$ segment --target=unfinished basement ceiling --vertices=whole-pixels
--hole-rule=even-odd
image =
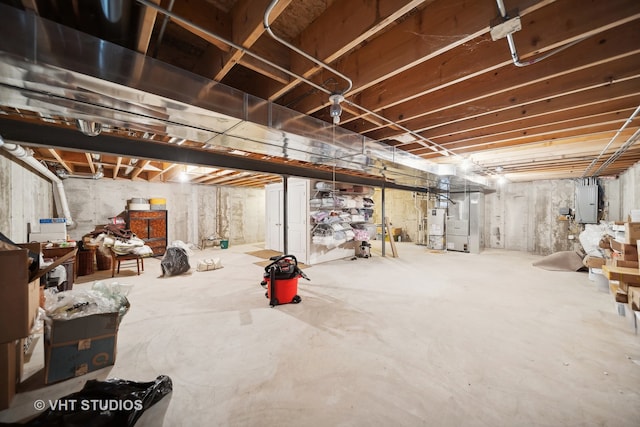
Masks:
[[[295,166],[288,173],[314,169],[410,187],[436,186],[439,177],[468,177],[462,165],[471,165],[470,181],[489,187],[499,174],[514,181],[619,175],[640,159],[640,146],[635,143],[640,127],[640,118],[634,115],[640,105],[640,2],[635,0],[583,1],[504,0],[505,19],[496,0],[454,1],[191,0],[109,2],[110,10],[102,11],[99,0],[78,2],[24,0],[0,2],[31,13],[9,22],[11,14],[2,12],[4,40],[0,64],[13,73],[2,81],[0,136],[13,136],[34,149],[34,156],[61,173],[92,175],[101,171],[105,177],[170,181],[186,172],[189,181],[207,184],[260,186],[280,178],[272,173],[246,174],[239,159],[272,164],[258,171],[278,173],[278,166]],[[102,125],[101,134],[74,145],[65,143],[54,128],[78,130],[77,118]],[[44,36],[33,29],[46,27],[35,18],[31,28],[25,16],[39,16],[75,29],[70,34],[51,26]],[[133,51],[93,42],[80,49],[71,41],[85,40],[79,30]],[[339,124],[333,127],[329,95],[343,94]],[[160,157],[151,149],[134,153],[138,142],[157,144]],[[104,135],[127,141],[116,153]],[[176,78],[157,87],[159,70]],[[198,162],[197,152],[217,154],[208,162]],[[37,57],[29,56],[30,41],[38,40]],[[87,58],[82,65],[72,55],[70,46]],[[136,89],[134,96],[115,87],[128,84]],[[47,82],[30,77],[39,73],[52,75]],[[221,156],[229,156],[237,169],[230,170]],[[22,129],[28,125],[40,130],[40,137]],[[324,68],[307,56],[329,65]]]

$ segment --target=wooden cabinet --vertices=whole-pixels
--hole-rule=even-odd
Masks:
[[[152,249],[154,256],[161,256],[165,253],[167,245],[167,210],[161,210],[133,211],[129,210],[126,217],[127,226],[137,237],[141,239]]]

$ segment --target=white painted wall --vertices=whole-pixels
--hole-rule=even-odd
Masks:
[[[0,202],[0,231],[11,240],[17,243],[28,242],[28,224],[38,224],[40,218],[49,218],[54,217],[53,185],[49,180],[34,172],[23,163],[4,150],[0,150]]]

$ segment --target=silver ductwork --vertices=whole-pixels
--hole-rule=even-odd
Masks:
[[[64,169],[60,169],[56,170],[56,174],[58,178],[62,179],[62,180],[70,178],[83,179],[89,179],[98,180],[104,178],[104,172],[101,166],[96,172],[92,174],[86,173],[76,173],[70,174]]]
[[[20,145],[13,143],[6,143],[0,135],[0,148],[4,149],[15,157],[19,159],[50,180],[54,184],[59,201],[59,211],[61,211],[66,220],[67,226],[71,229],[75,228],[76,224],[72,219],[67,200],[66,195],[62,181],[52,172],[45,166],[32,156],[31,152],[25,149]]]
[[[84,134],[88,136],[96,136],[100,134],[102,130],[101,124],[96,122],[91,122],[86,120],[80,119],[76,119],[76,125],[79,130]]]
[[[0,98],[6,106],[100,124],[104,127],[115,127],[201,143],[201,147],[235,150],[343,168],[376,176],[400,184],[417,187],[430,187],[440,175],[456,175],[455,166],[437,164],[347,130],[212,81],[113,44],[0,4],[0,24],[7,34],[17,34],[15,38],[0,38]],[[104,58],[118,58],[118,67],[109,62],[93,61],[84,53],[100,49]],[[491,185],[485,177],[465,175],[465,179],[487,186]]]

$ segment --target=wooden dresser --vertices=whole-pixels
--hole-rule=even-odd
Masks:
[[[140,211],[128,210],[126,217],[126,227],[132,231],[137,237],[141,239],[152,249],[154,256],[161,256],[165,253],[167,245],[167,210],[148,210]]]

